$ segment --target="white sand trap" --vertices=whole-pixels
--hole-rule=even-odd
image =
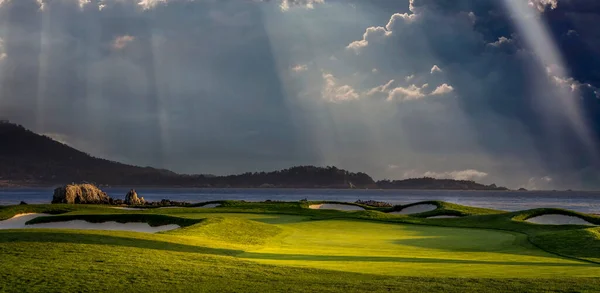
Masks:
[[[451,218],[459,218],[459,216],[445,215],[441,215],[439,216],[435,216],[427,217],[427,219],[434,219]]]
[[[171,230],[179,228],[179,225],[172,224],[152,227],[147,223],[139,223],[135,222],[127,223],[119,223],[112,221],[101,223],[92,223],[81,220],[76,220],[60,222],[45,223],[29,225],[24,224],[28,221],[38,217],[47,216],[52,216],[48,214],[21,214],[4,221],[0,221],[0,229],[16,229],[37,228],[66,229],[100,230],[113,230],[152,233]]]
[[[426,212],[431,211],[437,209],[437,206],[432,204],[417,204],[419,205],[414,205],[395,212],[391,212],[390,214],[414,214]]]
[[[222,205],[219,203],[210,203],[212,204],[208,204],[198,207],[201,208],[214,208],[219,207]]]
[[[32,219],[43,216],[51,216],[50,214],[32,213],[26,213],[24,214],[18,214],[9,219],[2,221],[0,221],[0,229],[17,229],[26,228],[25,225],[26,222]]]
[[[537,224],[554,225],[588,225],[595,226],[595,225],[581,218],[574,216],[570,216],[558,214],[546,214],[539,216],[533,217],[526,220],[528,222]]]
[[[315,204],[308,207],[311,209],[328,209],[335,210],[350,211],[354,211],[363,210],[365,209],[359,206],[342,204]]]

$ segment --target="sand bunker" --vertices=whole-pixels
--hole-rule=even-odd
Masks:
[[[92,223],[80,220],[36,224],[30,225],[25,225],[26,222],[35,218],[45,216],[52,216],[48,214],[20,214],[4,221],[0,221],[0,229],[48,228],[55,229],[72,229],[95,230],[113,230],[138,232],[153,233],[171,230],[179,228],[180,226],[174,224],[152,227],[147,223],[139,223],[135,222],[127,223],[119,223],[112,221],[101,223]]]
[[[31,213],[26,213],[24,214],[18,214],[9,219],[2,221],[0,221],[0,229],[16,229],[25,228],[25,223],[30,220],[38,217],[45,216],[50,216],[49,214]]]
[[[419,204],[411,206],[410,206],[403,209],[399,211],[389,213],[392,214],[414,214],[426,212],[431,211],[437,209],[437,206],[432,204]]]
[[[198,207],[201,208],[215,208],[221,206],[221,204],[219,203],[210,203],[212,204],[208,204]]]
[[[595,225],[581,218],[574,216],[570,216],[558,214],[546,214],[544,215],[538,216],[527,219],[526,222],[538,224],[553,225],[590,225],[595,226]]]
[[[311,209],[328,209],[335,210],[350,211],[354,211],[363,210],[365,209],[359,206],[342,204],[315,204],[308,207]]]
[[[439,216],[435,216],[427,217],[427,219],[434,219],[451,218],[459,218],[459,216],[447,215],[441,215]]]

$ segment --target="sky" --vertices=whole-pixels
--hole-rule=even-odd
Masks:
[[[515,188],[542,189],[600,189],[600,28],[600,2],[596,0],[145,0],[0,0],[0,116],[95,156],[131,164],[164,168],[186,174],[226,174],[280,169],[298,165],[335,166],[372,175],[376,179],[399,179],[425,176],[469,180]]]

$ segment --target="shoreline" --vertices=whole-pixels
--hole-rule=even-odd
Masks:
[[[153,185],[140,185],[133,184],[129,185],[95,185],[101,188],[128,188],[143,189],[187,189],[222,190],[345,190],[368,191],[442,191],[465,192],[508,192],[531,193],[550,192],[565,193],[569,192],[590,193],[600,192],[600,190],[526,190],[510,189],[504,190],[482,189],[414,189],[392,188],[353,188],[331,187],[221,187],[187,186],[175,186]],[[65,184],[55,183],[57,184],[23,185],[0,185],[0,190],[21,189],[35,189],[56,188],[64,185]]]

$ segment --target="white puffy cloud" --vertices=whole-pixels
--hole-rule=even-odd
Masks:
[[[420,87],[414,84],[407,87],[397,87],[389,91],[388,98],[387,96],[387,101],[407,101],[420,99],[426,97],[426,94],[422,91],[428,87],[428,84],[424,84]]]
[[[387,96],[386,101],[404,101],[415,100],[423,98],[427,96],[423,91],[428,87],[428,84],[423,84],[422,86],[418,86],[414,84],[409,85],[405,87],[399,86],[395,88],[391,86],[394,84],[395,80],[391,80],[385,84],[375,87],[366,92],[366,96],[372,96],[376,94],[384,94]]]
[[[307,70],[308,70],[308,66],[305,64],[297,64],[291,68],[292,71],[297,73],[299,72],[303,72]]]
[[[459,170],[443,172],[428,171],[424,172],[418,172],[414,170],[408,171],[404,173],[404,178],[412,178],[429,177],[439,179],[469,180],[480,180],[488,176],[489,174],[485,172],[480,171],[473,169],[468,169],[464,170]]]
[[[549,6],[550,9],[556,9],[558,6],[558,0],[528,0],[529,5],[535,7],[538,11],[542,12],[546,10]]]
[[[510,39],[503,36],[500,36],[497,41],[490,43],[488,43],[489,46],[498,47],[500,47],[504,45],[513,43],[515,41],[512,39]]]
[[[303,7],[307,9],[314,9],[314,5],[317,4],[322,4],[326,2],[323,0],[281,0],[280,7],[282,11],[288,11],[291,7],[296,6]]]
[[[582,83],[572,77],[567,77],[558,75],[555,71],[562,71],[552,67],[547,67],[547,72],[548,76],[553,83],[557,86],[564,89],[568,90],[574,94],[579,95],[583,94],[583,92],[587,91],[591,92],[598,98],[600,98],[600,89],[588,83]]]
[[[368,27],[363,35],[363,39],[355,41],[349,44],[346,48],[353,50],[358,54],[361,49],[369,45],[369,41],[373,41],[384,38],[390,35],[392,33],[383,27]]]
[[[385,84],[375,87],[369,90],[366,94],[369,96],[371,96],[377,93],[388,93],[392,84],[394,83],[394,80],[391,80]]]
[[[354,100],[358,99],[360,97],[353,87],[346,85],[338,85],[338,81],[332,74],[328,73],[323,73],[322,76],[324,83],[323,88],[321,94],[323,99],[332,102],[340,102]]]
[[[445,83],[436,88],[431,94],[432,95],[442,95],[450,93],[454,91],[454,88],[451,86]]]
[[[430,96],[442,95],[450,93],[454,91],[453,87],[445,83],[438,86],[435,90],[428,94],[424,92],[429,86],[428,82],[418,87],[416,84],[412,84],[405,86],[392,87],[395,81],[396,80],[391,80],[385,84],[380,85],[369,90],[366,93],[367,96],[371,96],[382,93],[387,95],[387,101],[403,101],[416,100]],[[408,76],[411,78],[406,78],[406,80],[410,80],[415,77]]]
[[[123,49],[129,45],[127,44],[129,44],[135,40],[135,37],[134,37],[130,35],[123,35],[115,38],[112,44],[112,48],[116,50],[120,50]]]
[[[370,42],[374,42],[381,41],[393,34],[393,29],[396,24],[400,22],[405,23],[409,23],[415,20],[416,14],[410,14],[406,13],[402,14],[398,13],[394,13],[391,17],[389,21],[385,27],[380,26],[367,28],[364,34],[362,40],[358,40],[351,43],[345,48],[349,49],[354,50],[355,53],[359,54],[362,48],[367,47]]]
[[[431,74],[438,73],[444,72],[436,65],[435,65],[431,68],[430,72]]]
[[[155,7],[160,4],[165,4],[169,1],[165,0],[142,0],[137,3],[137,4],[145,10],[151,9]]]
[[[91,0],[78,0],[79,4],[79,7],[82,8],[87,5],[91,3]]]

